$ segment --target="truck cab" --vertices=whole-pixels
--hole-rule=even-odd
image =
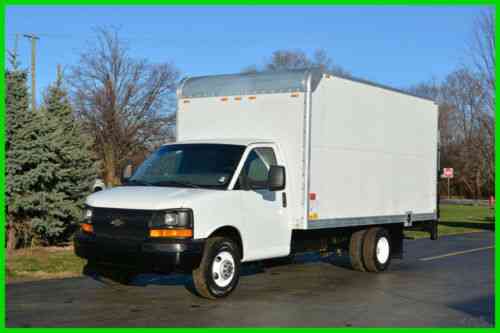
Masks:
[[[75,242],[77,254],[96,264],[100,262],[120,263],[139,272],[155,271],[167,273],[176,268],[188,271],[200,265],[203,249],[207,240],[219,236],[229,244],[224,254],[225,261],[213,272],[215,286],[224,286],[234,274],[236,263],[267,258],[287,256],[290,252],[291,231],[286,208],[286,163],[277,145],[271,141],[239,140],[187,141],[164,145],[152,154],[123,185],[106,191],[95,193],[88,197],[86,212],[87,224],[77,236]]]

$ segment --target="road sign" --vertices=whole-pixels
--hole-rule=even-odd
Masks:
[[[450,200],[450,179],[452,179],[454,175],[454,169],[452,168],[443,168],[443,172],[441,176],[442,178],[446,178],[447,180],[448,200],[449,198]]]
[[[445,178],[453,178],[454,174],[454,169],[452,168],[443,168],[443,172],[442,177]]]

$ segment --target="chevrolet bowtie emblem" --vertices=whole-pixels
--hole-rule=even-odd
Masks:
[[[126,223],[122,220],[118,219],[115,219],[111,221],[111,225],[116,226],[114,227],[119,227],[125,224]]]

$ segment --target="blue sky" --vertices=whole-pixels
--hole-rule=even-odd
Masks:
[[[61,64],[66,71],[78,62],[79,54],[93,41],[94,27],[119,27],[121,36],[128,41],[131,54],[155,62],[173,62],[183,74],[190,76],[238,72],[247,65],[261,64],[277,49],[301,49],[310,54],[317,48],[324,48],[335,62],[357,76],[396,87],[405,87],[434,78],[439,80],[458,66],[468,61],[467,44],[471,40],[474,20],[483,8],[478,6],[327,6],[265,7],[253,6],[219,7],[172,6],[150,7],[146,6],[120,7],[90,6],[86,7],[32,6],[8,6],[6,18],[6,48],[12,48],[15,34],[32,32],[40,35],[37,53],[37,74],[38,90],[42,90],[55,78],[57,64]],[[28,67],[30,63],[30,43],[23,37],[19,43],[19,51],[23,67]]]

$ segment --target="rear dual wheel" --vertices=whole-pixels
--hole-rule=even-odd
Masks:
[[[379,272],[384,271],[389,267],[391,258],[391,247],[390,236],[388,232],[385,228],[377,227],[367,229],[358,231],[352,234],[350,242],[349,251],[352,267],[356,270],[360,271]]]

